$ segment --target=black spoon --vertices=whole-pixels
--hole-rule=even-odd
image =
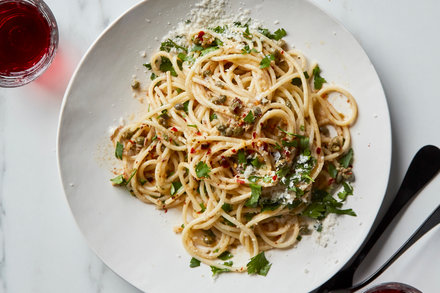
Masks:
[[[349,288],[353,283],[353,277],[356,270],[360,264],[394,218],[405,205],[437,174],[440,168],[440,151],[436,146],[428,145],[421,148],[413,158],[400,187],[393,201],[385,214],[362,248],[355,254],[350,262],[340,271],[325,283],[313,291],[316,293],[327,293],[332,288]]]
[[[351,293],[356,291],[362,288],[370,283],[380,275],[384,271],[400,256],[410,247],[425,234],[433,228],[440,223],[440,204],[437,208],[425,221],[410,238],[406,241],[404,245],[400,247],[396,253],[391,257],[387,260],[388,261],[374,273],[363,281],[357,284],[344,289],[338,289],[329,291],[329,293]]]

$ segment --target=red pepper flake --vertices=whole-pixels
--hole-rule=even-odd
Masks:
[[[316,150],[316,153],[319,154],[321,153],[321,149],[319,146]]]
[[[252,147],[255,148],[255,142],[252,142]]]
[[[254,140],[256,137],[257,133],[255,132],[253,132],[252,136]]]
[[[199,130],[196,134],[200,136],[201,134],[202,136],[202,134]]]
[[[177,132],[178,131],[176,127],[172,127],[171,130],[175,132]]]
[[[135,142],[134,141],[130,139],[129,142],[133,144],[135,144]]]
[[[201,144],[201,149],[205,149],[204,150],[209,148],[209,143],[204,143],[206,144]]]
[[[219,162],[222,167],[224,168],[228,168],[230,167],[230,163],[229,163],[228,159],[227,159],[222,156]]]
[[[191,148],[190,152],[191,154],[195,153],[195,149],[193,148]]]
[[[330,178],[328,181],[328,185],[330,185],[336,180],[334,178]]]
[[[245,184],[245,181],[240,179],[237,179],[237,183],[241,184]]]
[[[276,181],[277,179],[277,175],[274,175],[272,178],[273,181]]]
[[[172,138],[169,138],[169,142],[172,142]]]
[[[246,117],[247,114],[243,114],[242,116],[243,118]]]
[[[211,153],[211,149],[208,149],[207,154],[210,154]]]
[[[203,35],[206,33],[204,31],[200,31],[197,36],[197,38],[201,41],[203,41]]]
[[[284,54],[284,50],[282,50],[281,52],[282,56]]]
[[[230,150],[234,153],[236,153],[236,150],[234,149]]]

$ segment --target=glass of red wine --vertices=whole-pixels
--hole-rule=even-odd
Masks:
[[[42,0],[0,0],[0,87],[16,87],[24,85],[32,81],[42,74],[50,65],[55,55],[58,45],[58,27],[54,16],[48,6]]]

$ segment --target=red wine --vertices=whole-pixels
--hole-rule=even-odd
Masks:
[[[13,75],[16,72],[21,72],[31,68],[39,62],[45,55],[49,49],[51,41],[51,28],[47,20],[36,7],[31,4],[23,2],[5,2],[0,4],[0,75],[7,76]]]

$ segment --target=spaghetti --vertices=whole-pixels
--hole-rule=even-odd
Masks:
[[[355,122],[357,114],[356,102],[350,93],[340,87],[327,84],[316,64],[309,65],[305,56],[297,50],[287,50],[282,38],[286,33],[282,28],[273,34],[266,29],[250,30],[248,26],[238,24],[194,31],[162,43],[161,50],[153,55],[150,64],[144,65],[152,71],[152,81],[146,93],[149,104],[147,113],[139,122],[119,127],[112,136],[116,149],[116,156],[123,161],[124,173],[112,180],[116,184],[129,186],[132,194],[145,203],[152,203],[162,210],[181,206],[183,225],[175,230],[182,233],[183,246],[192,257],[218,269],[238,272],[246,270],[242,265],[219,261],[236,247],[243,246],[252,257],[267,249],[292,247],[305,232],[304,217],[320,221],[329,213],[356,215],[351,209],[341,210],[342,202],[353,192],[349,183],[353,178],[351,169],[352,155],[349,127]],[[330,102],[330,96],[336,94],[349,109],[343,113]],[[344,189],[337,199],[329,195],[343,184]]]

